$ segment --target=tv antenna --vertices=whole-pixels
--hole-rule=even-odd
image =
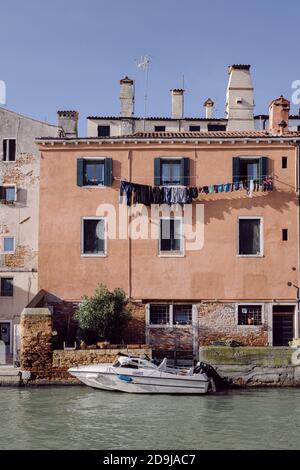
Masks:
[[[144,79],[144,119],[143,128],[145,132],[145,128],[147,113],[148,91],[149,77],[150,57],[146,55],[145,56],[141,56],[139,60],[136,60],[137,68],[142,70],[145,74]]]

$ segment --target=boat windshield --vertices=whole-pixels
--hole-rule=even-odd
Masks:
[[[147,360],[139,358],[124,357],[120,357],[113,363],[113,367],[118,367],[136,369],[142,368],[143,369],[148,368],[152,369],[156,369],[157,368],[154,364]]]

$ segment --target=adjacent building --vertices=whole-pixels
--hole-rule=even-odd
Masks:
[[[41,135],[58,136],[58,127],[45,122],[41,122],[14,112],[4,108],[0,108],[0,340],[5,342],[7,354],[11,354],[13,350],[13,340],[14,326],[18,324],[21,311],[30,301],[37,292],[38,284],[38,226],[40,153],[35,143],[35,138]]]

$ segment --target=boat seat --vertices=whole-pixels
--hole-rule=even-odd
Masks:
[[[160,365],[158,366],[158,370],[162,371],[166,370],[167,366],[167,358],[164,358]]]

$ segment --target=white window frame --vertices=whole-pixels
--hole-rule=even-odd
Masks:
[[[82,217],[81,220],[81,257],[91,258],[95,257],[100,258],[98,257],[102,258],[107,256],[107,217],[87,216],[89,217]],[[103,253],[93,254],[88,254],[84,253],[84,221],[87,220],[104,220],[104,232],[105,236],[104,241],[104,251]]]
[[[85,157],[80,157],[84,159],[82,160],[89,161],[94,161],[103,162],[104,166],[104,172],[105,170],[105,159],[108,157],[97,157],[91,156],[93,157],[83,156]],[[103,180],[103,185],[83,185],[82,188],[85,189],[103,189],[107,188],[107,185],[106,187]],[[83,177],[84,179],[84,176]]]
[[[13,324],[12,320],[10,320],[0,319],[0,324],[3,323],[9,323],[10,325],[10,354],[12,354],[13,350]],[[12,297],[9,298],[12,299]]]
[[[195,315],[197,319],[197,313],[198,313],[196,305],[192,303],[187,301],[188,302],[175,302],[171,304],[167,302],[153,302],[146,304],[145,314],[146,326],[148,328],[192,328],[195,322]],[[174,321],[174,305],[192,305],[192,319],[190,324],[184,325],[177,325]],[[151,305],[157,306],[161,305],[162,306],[169,306],[169,322],[165,324],[150,324],[150,313]]]
[[[264,221],[262,216],[238,216],[237,219],[237,234],[236,243],[237,257],[242,258],[260,258],[264,257],[264,236],[263,238],[264,230]],[[258,254],[240,254],[239,251],[239,221],[242,220],[252,220],[250,219],[259,220],[260,220],[260,253]]]
[[[15,198],[12,200],[6,202],[16,202],[17,200],[17,188],[16,184],[10,184],[6,183],[1,186],[4,188],[12,188],[13,186],[15,193]]]
[[[185,247],[184,226],[184,218],[182,217],[160,217],[159,220],[159,230],[158,251],[158,256],[162,258],[177,257],[181,258],[185,256]],[[164,220],[172,220],[170,219],[176,220],[180,220],[181,222],[181,236],[180,241],[181,239],[181,247],[180,251],[162,251],[161,248],[161,221]]]
[[[16,245],[15,241],[15,237],[13,236],[2,236],[1,239],[2,237],[1,254],[14,254],[15,252]],[[13,251],[5,251],[4,248],[4,239],[8,239],[6,238],[12,238],[13,240]]]
[[[247,302],[240,302],[235,304],[235,322],[237,327],[248,328],[260,328],[264,326],[265,322],[265,304],[260,302],[254,302],[251,301]],[[244,306],[261,306],[261,317],[262,323],[259,325],[240,325],[238,322],[238,308]]]
[[[7,273],[8,275],[1,275],[0,278],[0,297],[1,299],[6,298],[13,298],[14,296],[14,277],[9,275],[9,272]],[[3,296],[2,293],[1,285],[2,279],[12,279],[13,281],[13,295],[11,296]]]
[[[1,150],[2,158],[2,162],[5,163],[11,164],[16,162],[17,160],[17,138],[15,137],[3,137],[2,140],[2,146]],[[15,140],[15,160],[9,161],[11,160],[6,160],[4,159],[3,148],[3,142],[6,140]]]

